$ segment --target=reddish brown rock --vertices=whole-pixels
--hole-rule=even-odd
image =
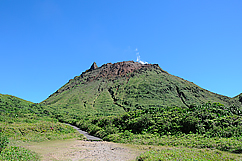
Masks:
[[[165,72],[156,64],[142,64],[138,62],[130,61],[122,61],[124,62],[120,62],[114,63],[115,64],[109,63],[105,64],[100,67],[99,68],[95,62],[94,62],[91,67],[91,68],[84,72],[79,76],[77,76],[73,79],[72,79],[65,85],[54,93],[54,95],[57,95],[63,91],[71,89],[77,85],[81,84],[82,83],[87,83],[100,78],[115,79],[118,77],[125,77],[130,78],[128,77],[132,76],[127,74],[132,73],[141,69],[153,67],[154,68],[158,68],[162,71]]]
[[[97,64],[94,62],[89,70],[94,70],[98,68]]]
[[[121,76],[125,76],[129,73],[131,73],[135,71],[136,70],[140,69],[144,67],[149,67],[153,64],[142,64],[137,62],[131,61],[126,61],[122,62],[118,62],[113,64],[111,63],[105,64],[101,66],[101,69],[99,73],[94,78],[105,77]]]

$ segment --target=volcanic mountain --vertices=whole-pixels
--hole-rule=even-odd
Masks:
[[[125,61],[112,64],[112,63],[105,64],[100,67],[97,66],[95,62],[92,64],[91,68],[84,72],[80,75],[71,80],[42,102],[42,104],[58,107],[92,110],[97,112],[110,111],[118,113],[135,109],[139,109],[152,107],[179,106],[189,107],[194,104],[201,104],[209,102],[218,102],[223,104],[226,106],[231,106],[233,105],[241,107],[242,105],[242,94],[232,98],[214,93],[204,89],[194,84],[179,77],[172,75],[160,68],[158,64],[143,64],[132,61]]]

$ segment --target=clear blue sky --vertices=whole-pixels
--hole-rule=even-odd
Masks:
[[[238,0],[116,0],[78,0],[73,1],[55,0],[28,0],[24,1],[12,0],[0,0],[0,64],[1,69],[0,78],[0,93],[13,95],[36,103],[41,102],[67,82],[90,67],[94,61],[100,66],[105,63],[132,60],[136,61],[137,51],[142,61],[159,64],[161,68],[172,74],[193,82],[201,87],[216,93],[232,97],[236,96],[242,92],[241,82],[242,78],[242,1]]]

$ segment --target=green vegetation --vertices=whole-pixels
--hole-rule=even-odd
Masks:
[[[52,115],[63,122],[67,122],[75,125],[87,131],[92,134],[100,137],[105,140],[120,143],[124,143],[144,145],[151,145],[177,147],[173,151],[169,151],[173,157],[169,160],[183,158],[182,160],[190,159],[194,157],[198,160],[206,160],[210,157],[221,160],[236,160],[237,157],[241,157],[241,155],[238,156],[228,153],[221,152],[218,150],[230,152],[236,154],[242,152],[242,117],[240,108],[234,107],[236,106],[227,107],[219,103],[210,103],[210,102],[203,105],[186,107],[166,107],[160,108],[154,107],[135,110],[115,115],[106,116],[102,115],[85,115],[81,113],[76,113],[71,110],[73,109],[59,109],[59,112],[65,110],[65,112],[60,115],[56,113]],[[156,158],[164,158],[165,153],[158,151],[153,152],[148,152],[140,156],[139,160],[150,160],[151,157],[154,160],[160,160]],[[213,151],[199,150],[193,148],[214,149],[218,149]],[[176,157],[183,151],[185,151],[184,156]],[[56,112],[58,110],[52,110]],[[74,116],[71,119],[70,116]]]
[[[58,122],[54,122],[46,121],[42,120],[35,123],[23,123],[17,122],[10,124],[0,124],[0,130],[5,132],[3,133],[8,137],[13,140],[32,141],[38,142],[41,141],[47,140],[64,139],[73,138],[77,137],[78,133],[74,129],[67,125],[62,124]]]
[[[105,140],[115,142],[145,145],[172,146],[172,150],[158,151],[156,150],[145,153],[138,158],[138,160],[159,160],[159,158],[188,160],[192,158],[199,160],[206,160],[209,158],[214,158],[214,160],[234,160],[236,157],[228,155],[221,151],[230,152],[227,154],[237,153],[242,154],[242,120],[241,95],[234,98],[225,97],[208,91],[199,87],[192,83],[175,76],[169,74],[161,69],[157,65],[153,65],[135,70],[131,73],[125,73],[125,75],[104,75],[108,73],[124,71],[117,68],[108,69],[108,64],[94,70],[87,71],[71,80],[48,98],[38,105],[9,95],[0,95],[0,125],[1,157],[5,158],[12,157],[12,160],[20,155],[35,158],[35,154],[19,147],[10,146],[9,142],[13,144],[16,140],[25,141],[38,141],[73,138],[84,138],[71,128],[61,123],[69,123],[77,126],[93,135],[98,136]],[[9,152],[13,152],[14,156],[8,156]]]
[[[188,107],[194,104],[197,105],[201,105],[209,101],[214,102],[219,102],[227,106],[235,105],[237,107],[241,107],[240,97],[231,98],[213,93],[201,88],[193,83],[169,74],[153,64],[151,67],[143,68],[136,70],[132,73],[120,76],[115,75],[113,76],[101,77],[100,73],[106,72],[106,66],[87,72],[85,72],[71,80],[66,84],[41,103],[43,105],[51,105],[52,107],[76,109],[86,113],[97,115],[101,113],[105,113],[105,115],[110,115],[123,113],[126,111],[154,107],[170,107],[175,106],[184,107]],[[111,73],[115,69],[111,68],[107,71]]]
[[[80,138],[78,132],[69,126],[62,124],[56,119],[50,117],[51,115],[43,106],[26,101],[13,96],[7,95],[0,95],[0,108],[1,112],[0,117],[0,160],[40,160],[40,157],[35,153],[23,148],[16,146],[14,146],[15,142],[20,141],[24,142],[28,141],[32,141],[37,142],[47,140],[65,139],[72,138]]]
[[[79,119],[81,116],[77,117],[78,119],[64,120],[76,125],[92,134],[101,137],[105,140],[123,143],[129,143],[153,145],[183,146],[201,148],[214,148],[225,151],[238,152],[242,152],[242,118],[240,109],[233,107],[226,107],[218,103],[208,103],[202,106],[191,106],[190,108],[182,107],[151,108],[148,109],[131,111],[124,114],[113,116],[93,116],[85,117],[85,119]]]
[[[0,160],[9,161],[17,161],[21,160],[26,161],[36,161],[40,160],[40,156],[37,156],[39,155],[35,153],[21,147],[10,146],[6,148],[2,151],[0,156]]]
[[[137,161],[170,161],[178,160],[187,161],[208,161],[206,160],[213,161],[220,161],[237,160],[241,160],[242,158],[233,154],[225,153],[217,150],[205,149],[201,149],[181,148],[166,148],[168,149],[154,150],[148,151],[145,153],[140,155],[137,159]]]
[[[40,157],[35,153],[23,148],[14,146],[10,146],[8,145],[9,143],[8,139],[5,135],[5,134],[1,132],[0,135],[0,160],[12,161],[19,160],[34,160],[32,161],[40,160]]]
[[[2,133],[0,133],[0,152],[8,145],[9,141],[7,137]]]
[[[186,107],[166,107],[160,108],[156,107],[146,108],[125,112],[118,115],[113,114],[108,116],[102,115],[85,115],[85,113],[78,113],[74,110],[70,108],[68,109],[64,108],[58,110],[52,109],[52,116],[64,122],[67,122],[77,126],[84,130],[85,130],[92,134],[100,137],[105,140],[120,143],[124,143],[144,145],[170,146],[182,149],[186,151],[195,152],[198,159],[202,158],[202,152],[193,148],[217,149],[218,150],[239,154],[242,152],[242,122],[241,109],[234,106],[227,107],[219,103],[210,103],[210,102],[203,105]],[[224,156],[216,153],[220,151],[204,151],[206,156],[214,155],[215,160],[219,158],[223,158],[227,161],[230,157],[229,153]],[[174,156],[178,155],[181,151],[172,151]],[[155,161],[157,156],[160,157],[160,152],[155,153]],[[232,155],[230,160],[237,158]],[[150,155],[154,153],[147,153],[146,156]],[[192,154],[187,154],[188,159]],[[187,158],[182,156],[183,160]]]
[[[242,121],[240,97],[230,98],[213,93],[203,89],[190,82],[175,76],[169,74],[161,69],[154,65],[149,68],[142,68],[124,76],[106,77],[98,77],[98,74],[106,70],[106,66],[87,72],[71,80],[41,104],[46,106],[53,117],[63,122],[67,122],[77,126],[91,134],[98,136],[106,140],[115,142],[148,145],[171,146],[193,148],[210,148],[237,153],[241,153],[242,149]],[[219,103],[209,103],[211,102],[221,102]]]
[[[38,104],[34,104],[30,102],[12,96],[6,95],[0,95],[0,105],[2,112],[0,116],[0,131],[5,133],[3,134],[13,140],[36,141],[46,140],[61,139],[72,138],[77,136],[75,130],[68,126],[60,123],[57,119],[51,118],[51,113],[43,106]]]
[[[123,133],[114,134],[106,136],[106,140],[108,140],[121,143],[127,143],[145,145],[149,145],[170,146],[180,147],[181,146],[191,148],[209,148],[216,149],[224,151],[229,151],[235,153],[241,153],[242,149],[242,142],[241,144],[242,139],[240,138],[223,138],[217,137],[209,138],[205,136],[197,134],[175,135],[165,135],[161,136],[152,134],[134,134],[127,131]]]
[[[186,134],[193,133],[203,134],[209,137],[240,137],[242,134],[242,118],[240,114],[242,112],[237,108],[233,107],[227,108],[220,104],[216,103],[208,103],[202,106],[193,106],[189,108],[183,107],[175,107],[153,108],[132,111],[119,116],[92,119],[91,123],[98,126],[102,128],[106,126],[119,128],[118,129],[119,132],[123,132],[126,130],[130,131],[135,134],[148,133],[164,135],[170,134],[173,135],[182,133]]]

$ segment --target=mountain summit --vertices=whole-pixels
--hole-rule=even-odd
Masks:
[[[89,70],[94,70],[98,68],[97,64],[94,62]]]
[[[85,108],[96,111],[104,110],[116,111],[117,113],[128,110],[152,107],[175,106],[180,106],[189,107],[194,104],[201,104],[209,102],[207,101],[215,102],[219,102],[227,106],[235,105],[240,107],[242,103],[241,95],[233,98],[228,97],[208,91],[198,86],[193,83],[172,75],[160,68],[158,64],[143,64],[132,61],[123,61],[125,62],[109,63],[105,64],[100,67],[98,67],[94,61],[90,69],[71,80],[42,102],[44,104],[62,107],[68,107],[80,109]]]

